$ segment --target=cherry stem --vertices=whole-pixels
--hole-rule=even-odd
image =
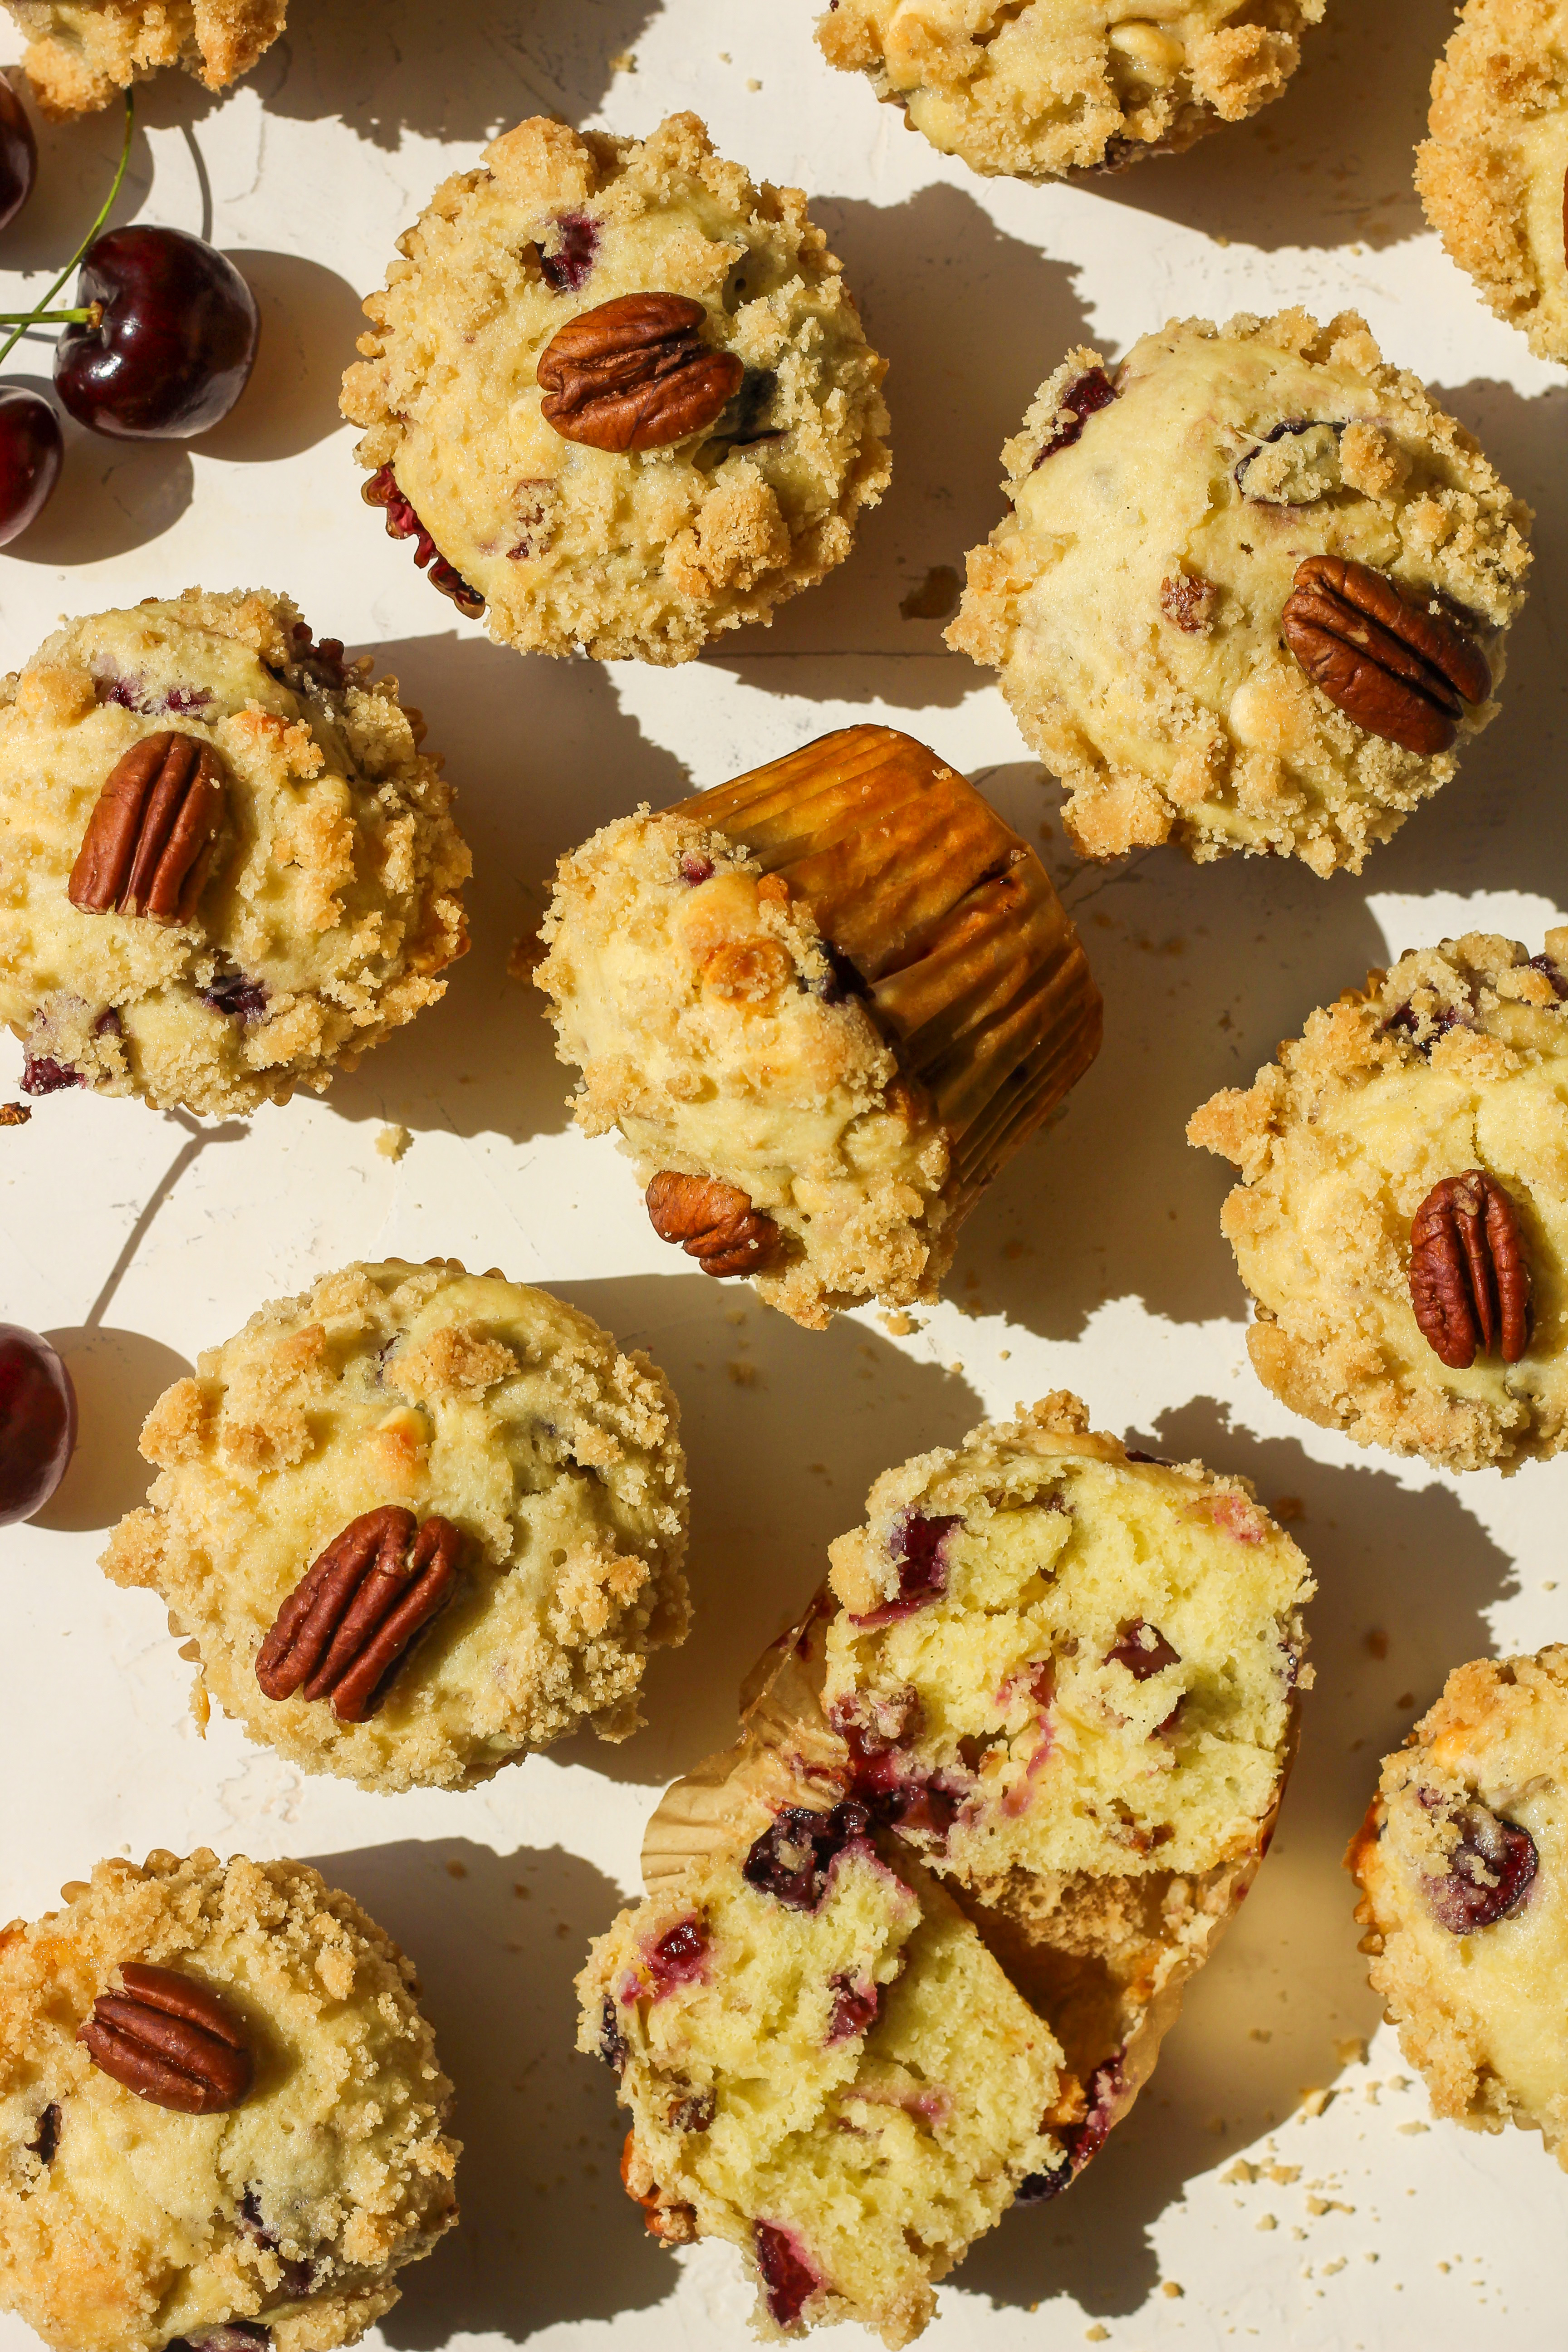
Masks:
[[[96,322],[102,317],[102,306],[96,303],[86,307],[55,310],[41,310],[24,313],[0,313],[0,325],[20,325],[24,327],[36,324]]]
[[[97,215],[67,264],[34,310],[26,314],[8,314],[0,319],[0,324],[9,324],[20,316],[6,341],[0,348],[0,362],[4,361],[28,328],[38,323],[89,321],[98,306],[54,313],[48,308],[104,225],[121,190],[129,161],[134,125],[134,95],[129,88],[125,93],[125,127],[120,161],[110,191]]]

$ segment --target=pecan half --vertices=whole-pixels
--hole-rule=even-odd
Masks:
[[[207,874],[210,850],[224,811],[224,761],[209,743],[188,734],[168,731],[144,737],[112,769],[94,807],[67,887],[69,902],[84,912],[117,911],[169,925],[188,919]]]
[[[282,1701],[302,1687],[307,1701],[330,1697],[338,1720],[357,1724],[376,1711],[415,1640],[453,1594],[463,1540],[460,1531],[445,1517],[431,1517],[421,1527],[404,1507],[385,1506],[354,1518],[320,1555],[279,1612],[255,1661],[258,1684],[268,1697]]]
[[[1505,1363],[1517,1362],[1525,1352],[1530,1332],[1530,1277],[1514,1203],[1506,1190],[1484,1171],[1477,1169],[1441,1181],[1422,1202],[1412,1223],[1409,1286],[1415,1317],[1424,1337],[1447,1367],[1468,1370],[1479,1351],[1489,1355],[1497,1346]]]
[[[537,381],[545,393],[541,414],[563,438],[617,454],[664,447],[712,425],[740,389],[745,370],[738,356],[706,346],[700,331],[709,316],[703,303],[668,292],[655,291],[621,296],[579,314],[555,334],[537,362]]]
[[[254,2065],[244,2032],[216,1993],[174,1969],[125,1962],[120,1969],[124,1993],[100,1995],[78,2033],[95,2063],[119,2084],[153,2105],[194,2116],[217,2113],[237,2106],[250,2087]]]
[[[778,1227],[767,1214],[755,1210],[745,1192],[715,1179],[662,1171],[651,1180],[645,1197],[651,1223],[661,1239],[677,1244],[700,1263],[703,1272],[720,1277],[752,1273],[768,1265],[776,1254],[780,1238]]]
[[[1409,599],[1384,574],[1361,562],[1314,555],[1300,563],[1281,615],[1285,641],[1307,675],[1335,706],[1368,731],[1420,755],[1435,755],[1453,743],[1465,706],[1484,702],[1492,684],[1489,667],[1472,637],[1453,620]]]

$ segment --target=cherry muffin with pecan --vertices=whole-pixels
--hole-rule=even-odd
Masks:
[[[1525,333],[1539,358],[1568,362],[1568,0],[1469,0],[1433,78],[1429,138],[1417,152],[1416,182],[1426,213],[1452,258],[1469,274],[1492,310]]]
[[[889,479],[882,362],[868,347],[853,301],[800,191],[763,185],[715,154],[696,116],[676,114],[641,142],[532,118],[489,144],[480,167],[447,180],[399,246],[404,257],[363,307],[373,325],[343,382],[342,412],[365,431],[355,454],[372,477],[363,494],[462,612],[485,615],[491,636],[524,650],[675,663],[692,658],[714,634],[770,618],[778,603],[819,580],[847,555],[858,510],[878,501]]]
[[[658,1368],[566,1304],[495,1274],[469,1277],[455,1261],[350,1265],[300,1297],[269,1305],[160,1398],[142,1430],[142,1451],[160,1469],[148,1500],[114,1529],[101,1565],[114,1582],[159,1591],[199,1673],[193,1706],[205,1724],[210,1691],[247,1732],[306,1769],[337,1773],[372,1788],[466,1787],[584,1724],[612,1741],[638,1727],[637,1692],[648,1651],[684,1639],[687,1488],[675,1400]]]
[[[1472,1662],[1452,1671],[1437,1701],[1384,1766],[1378,1791],[1345,1860],[1362,1892],[1357,1907],[1373,1989],[1384,1997],[1405,2056],[1422,2071],[1437,2113],[1479,2131],[1499,2132],[1510,2121],[1536,2131],[1568,2168],[1568,2055],[1562,2027],[1563,1971],[1568,1965],[1568,1906],[1558,1873],[1568,1864],[1568,1647],[1554,1644],[1532,1656]]]
[[[471,867],[437,761],[420,751],[424,722],[399,704],[395,678],[372,683],[370,657],[347,663],[336,640],[316,644],[290,602],[261,592],[213,595],[195,591],[68,623],[0,688],[0,1016],[24,1042],[23,1091],[37,1097],[74,1086],[211,1114],[249,1111],[304,1086],[316,1092],[446,990],[439,974],[468,944],[458,892]]]
[[[329,2352],[355,2341],[399,2299],[396,2271],[427,2254],[458,2217],[452,2180],[460,2147],[445,2131],[451,2101],[410,1962],[353,1901],[302,1863],[228,1861],[201,1849],[185,1861],[154,1852],[142,1867],[113,1858],[63,1891],[65,1908],[0,1930],[0,2301],[62,2352]]]
[[[759,2295],[758,2326],[767,2336],[855,2319],[896,2348],[920,2334],[934,2311],[933,2286],[1017,2197],[1049,2193],[1069,2168],[1057,2112],[1081,2113],[1051,2030],[1032,2011],[953,1902],[909,1853],[873,1830],[867,1808],[805,1793],[776,1810],[755,1794],[734,1802],[726,1827],[731,1843],[658,1877],[646,1901],[617,1917],[577,1981],[584,2011],[578,2047],[608,2062],[632,2120],[621,2169],[655,2236],[670,2244],[715,2236],[741,2247]]]
[[[1221,1089],[1189,1121],[1188,1140],[1234,1161],[1243,1177],[1226,1201],[1221,1222],[1257,1311],[1247,1342],[1258,1375],[1294,1412],[1350,1436],[1459,1471],[1552,1455],[1563,1446],[1568,1395],[1568,928],[1548,932],[1543,954],[1496,935],[1473,933],[1404,957],[1310,1018],[1247,1089]]]
[[[1298,66],[1300,32],[1321,20],[1326,0],[1180,0],[1152,22],[1093,0],[833,0],[817,23],[817,39],[830,64],[869,75],[879,97],[902,108],[908,123],[942,152],[957,154],[978,172],[1038,178],[1086,168],[1116,169],[1147,154],[1179,152],[1220,124],[1244,120],[1281,93]]]
[[[1320,874],[1353,870],[1455,772],[1458,749],[1494,718],[1505,635],[1523,602],[1530,511],[1506,489],[1468,431],[1436,407],[1416,379],[1384,363],[1364,321],[1347,312],[1322,328],[1301,310],[1270,318],[1174,321],[1137,343],[1117,369],[1087,347],[1068,354],[1004,452],[1011,511],[968,560],[968,588],[948,641],[995,669],[1026,740],[1067,786],[1066,819],[1079,848],[1099,858],[1172,839],[1200,862],[1235,852],[1298,856]]]
[[[965,780],[918,742],[884,727],[862,726],[836,732],[757,771],[661,812],[616,820],[561,864],[535,982],[551,997],[562,1057],[583,1072],[575,1118],[591,1135],[616,1127],[644,1185],[654,1228],[715,1276],[750,1275],[763,1297],[803,1324],[821,1328],[836,1309],[875,1296],[893,1306],[934,1297],[963,1218],[999,1170],[1084,1073],[1100,1046],[1102,1006],[1079,939],[1037,855]]]
[[[120,89],[163,67],[180,66],[211,90],[219,90],[250,69],[284,30],[288,0],[5,0],[9,13],[29,39],[24,68],[45,114],[66,119],[104,107]]]

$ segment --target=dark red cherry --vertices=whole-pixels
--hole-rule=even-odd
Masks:
[[[46,1340],[21,1327],[0,1323],[0,1527],[31,1518],[49,1499],[61,1481],[74,1448],[77,1422],[76,1398],[69,1375],[60,1358]]]
[[[0,230],[8,226],[22,209],[31,193],[37,172],[37,145],[33,128],[13,87],[5,77],[0,74]]]
[[[99,306],[99,319],[67,325],[57,344],[54,373],[58,394],[74,417],[96,432],[116,438],[189,438],[206,431],[227,415],[243,392],[256,357],[260,320],[254,297],[241,274],[226,257],[202,240],[175,229],[137,225],[110,230],[88,247],[79,280],[75,307]]]
[[[17,385],[0,388],[0,546],[16,538],[36,520],[54,490],[62,465],[64,435],[53,405],[40,394]]]

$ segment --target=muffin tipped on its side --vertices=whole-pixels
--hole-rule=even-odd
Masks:
[[[284,30],[288,0],[5,0],[6,9],[30,41],[23,65],[41,108],[52,119],[68,118],[103,108],[121,90],[163,67],[181,67],[211,90],[219,90],[250,69]]]

